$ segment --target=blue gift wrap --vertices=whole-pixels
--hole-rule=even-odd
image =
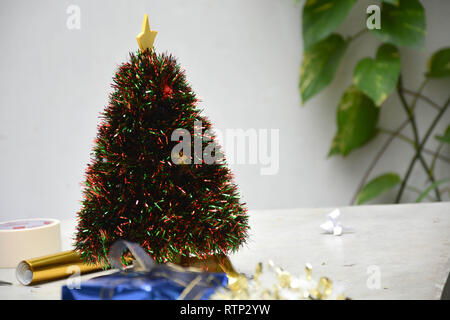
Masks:
[[[183,298],[189,300],[204,300],[209,298],[218,287],[226,286],[228,281],[227,277],[225,273],[216,273],[200,272],[196,273],[190,272],[182,275],[178,274],[172,279],[159,276],[151,273],[135,272],[117,272],[112,274],[96,277],[82,283],[79,289],[63,286],[62,291],[62,300],[174,300],[178,299],[183,292],[186,293]]]
[[[62,287],[62,300],[174,300],[178,299],[195,300],[204,300],[209,298],[218,288],[227,286],[228,280],[226,273],[218,273],[195,271],[189,268],[183,268],[172,265],[155,264],[146,257],[139,246],[123,241],[118,251],[114,253],[111,259],[113,266],[118,266],[120,259],[120,254],[125,247],[131,251],[135,257],[141,258],[135,263],[141,268],[136,268],[129,270],[123,270],[107,275],[96,277],[84,282],[77,288],[66,285]]]

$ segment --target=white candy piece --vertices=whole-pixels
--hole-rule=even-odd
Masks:
[[[352,232],[354,231],[350,228],[343,226],[339,221],[339,217],[341,213],[339,209],[336,209],[332,211],[327,215],[328,220],[322,224],[321,223],[320,228],[324,230],[327,233],[332,234],[336,236],[341,236],[343,233],[348,232]]]

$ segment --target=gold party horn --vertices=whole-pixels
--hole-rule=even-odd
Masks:
[[[33,285],[39,283],[67,278],[74,274],[83,274],[102,270],[102,267],[98,264],[88,264],[84,263],[77,252],[71,250],[59,253],[21,261],[16,268],[16,277],[19,282],[24,285]]]

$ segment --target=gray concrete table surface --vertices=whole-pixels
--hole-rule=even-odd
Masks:
[[[235,269],[246,274],[253,274],[257,263],[271,261],[294,275],[303,275],[305,263],[310,263],[313,267],[313,277],[328,276],[335,285],[343,289],[345,294],[352,299],[439,299],[450,270],[450,203],[388,205],[358,206],[341,208],[341,221],[344,225],[354,228],[354,232],[336,236],[323,233],[319,226],[326,221],[326,215],[334,208],[267,210],[249,211],[251,231],[248,242],[235,254],[230,257]],[[12,282],[13,286],[0,286],[0,299],[61,299],[61,286],[67,282],[62,280],[30,287],[21,286],[15,278],[14,269],[0,269],[0,280]],[[64,251],[70,249],[75,225],[74,220],[61,222]],[[107,271],[81,276],[83,281],[95,276],[111,272]],[[379,275],[379,287],[373,285],[373,277]]]

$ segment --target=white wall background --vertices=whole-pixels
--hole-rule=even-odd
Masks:
[[[203,101],[201,105],[217,129],[235,128],[280,129],[280,167],[278,175],[262,176],[258,165],[236,165],[232,166],[243,197],[250,209],[330,206],[347,205],[365,169],[386,137],[381,135],[369,145],[353,153],[346,159],[339,157],[325,158],[336,129],[335,110],[342,91],[350,84],[354,65],[362,56],[374,56],[378,42],[369,34],[352,43],[339,69],[337,78],[323,93],[302,107],[297,87],[302,48],[301,33],[301,5],[295,5],[294,0],[138,0],[130,1],[46,0],[34,1],[2,0],[0,7],[0,155],[0,220],[41,216],[61,218],[74,217],[80,205],[83,176],[95,135],[99,114],[107,103],[111,79],[118,65],[126,60],[129,52],[138,49],[135,37],[140,31],[143,14],[149,12],[151,27],[159,31],[156,41],[157,50],[170,52],[179,58],[195,91]],[[404,81],[407,88],[416,89],[421,81],[427,58],[437,49],[450,45],[450,2],[442,0],[423,1],[426,9],[428,34],[424,51],[402,50]],[[403,175],[413,151],[409,145],[400,141],[393,143],[374,173],[394,170]],[[338,30],[347,36],[364,27],[366,6],[378,1],[358,1],[346,22]],[[391,97],[382,109],[381,126],[395,130],[405,117],[396,97]],[[441,104],[449,96],[449,79],[430,83],[425,93]],[[66,27],[67,7],[73,3],[81,8],[81,30],[70,30]],[[422,103],[419,107],[420,133],[436,112]],[[418,167],[411,183],[424,190],[425,180]],[[439,164],[440,176],[450,176],[450,166]],[[396,192],[390,192],[377,202],[391,202]],[[438,131],[442,132],[450,119],[448,111]],[[413,201],[416,194],[406,193],[405,200]],[[450,156],[448,147],[444,154]]]

